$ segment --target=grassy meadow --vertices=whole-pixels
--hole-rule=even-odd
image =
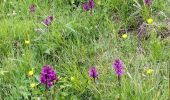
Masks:
[[[169,88],[170,46],[170,0],[148,0],[152,3],[147,4],[146,0],[94,0],[94,5],[90,8],[85,9],[83,5],[93,0],[12,0],[0,0],[0,100],[169,100]],[[40,77],[42,75],[42,71],[44,65],[50,65],[55,72],[59,80],[53,83],[53,86],[49,87],[41,82]],[[114,68],[114,63],[116,59],[121,59],[124,73],[119,77]],[[89,70],[93,65],[97,70],[97,77],[91,76],[89,74]],[[50,21],[49,16],[53,16]],[[51,24],[47,24],[45,21],[49,22]]]

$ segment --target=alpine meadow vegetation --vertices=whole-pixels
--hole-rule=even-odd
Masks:
[[[0,0],[0,100],[169,100],[169,84],[170,56],[170,0]]]

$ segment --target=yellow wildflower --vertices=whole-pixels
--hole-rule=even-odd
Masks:
[[[147,72],[147,74],[150,74],[148,75],[152,74],[153,70],[152,69],[148,69]]]
[[[72,82],[76,80],[75,79],[74,77],[71,77],[71,80]]]
[[[122,38],[127,39],[127,34],[123,34],[122,37]]]
[[[25,40],[25,44],[30,44],[30,41],[29,40]]]
[[[147,19],[147,23],[150,24],[154,23],[153,22],[153,20],[154,19],[151,18]]]
[[[31,70],[28,72],[28,76],[32,76],[34,74],[33,70]]]
[[[36,84],[35,83],[31,83],[30,86],[31,88],[35,88]]]

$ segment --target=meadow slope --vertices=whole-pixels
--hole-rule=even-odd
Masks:
[[[150,3],[145,2],[148,0],[98,0],[72,0],[1,0],[0,3],[0,83],[0,100],[42,100],[46,99],[51,100],[131,100],[168,100],[169,96],[169,77],[170,55],[170,0],[149,0]],[[42,82],[42,68],[49,64],[56,75],[56,83],[52,78],[52,83],[48,84]],[[89,72],[89,69],[94,66],[98,72]],[[115,64],[118,58],[122,63]],[[116,71],[123,71],[120,76]]]

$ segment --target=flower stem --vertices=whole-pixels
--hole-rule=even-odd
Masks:
[[[121,78],[118,74],[118,78],[119,88],[119,96],[118,100],[121,100]]]
[[[48,100],[48,91],[46,89],[45,94],[46,100]]]
[[[45,94],[46,100],[48,100],[48,90],[47,83],[45,89]]]
[[[93,78],[94,83],[96,83],[95,78]]]
[[[121,78],[118,74],[118,79],[119,87],[121,87]]]
[[[53,94],[53,100],[56,100],[56,94],[55,96],[56,90],[55,86],[54,85]]]

